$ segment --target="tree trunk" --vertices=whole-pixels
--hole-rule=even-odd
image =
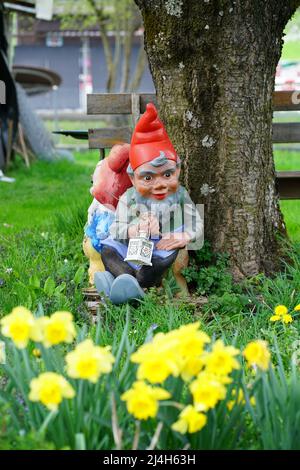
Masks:
[[[275,70],[281,53],[283,29],[299,4],[299,0],[176,0],[135,0],[142,11],[145,29],[145,46],[157,93],[160,115],[183,162],[182,178],[194,201],[205,205],[205,237],[211,242],[214,252],[229,252],[233,275],[236,280],[262,272],[269,273],[278,268],[280,245],[277,234],[286,235],[275,184],[275,174],[272,150],[272,93],[274,88]]]

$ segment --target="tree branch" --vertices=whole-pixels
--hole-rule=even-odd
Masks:
[[[107,86],[107,90],[110,91],[112,79],[114,65],[112,52],[107,33],[105,22],[105,17],[102,12],[98,8],[96,4],[95,0],[87,0],[89,5],[94,12],[96,16],[102,40],[104,53],[106,61],[108,72]]]

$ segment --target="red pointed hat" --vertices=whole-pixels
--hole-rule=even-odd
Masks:
[[[162,151],[168,160],[177,161],[177,154],[169,138],[165,128],[158,115],[155,105],[152,103],[147,103],[146,110],[137,123],[132,136],[131,142],[129,159],[132,169],[134,170],[143,164],[151,161],[160,156]]]

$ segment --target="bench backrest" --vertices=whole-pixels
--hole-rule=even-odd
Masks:
[[[121,93],[111,94],[106,93],[104,94],[90,94],[87,98],[87,115],[126,115],[132,117],[132,126],[115,127],[98,129],[89,129],[89,149],[99,149],[102,159],[104,156],[104,150],[118,143],[125,142],[130,143],[133,127],[139,118],[140,114],[144,112],[147,103],[152,102],[156,105],[156,94]],[[276,172],[276,178],[281,199],[300,199],[300,171],[291,171],[287,172]],[[273,123],[273,143],[300,143],[300,123]],[[300,91],[277,91],[273,93],[273,107],[274,111],[300,111]]]

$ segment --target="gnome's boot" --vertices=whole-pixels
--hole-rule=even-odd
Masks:
[[[94,276],[94,282],[96,289],[97,290],[99,294],[104,294],[108,297],[110,297],[111,288],[113,283],[115,279],[113,275],[109,272],[108,271],[105,271],[101,272],[96,272]]]
[[[113,304],[120,304],[125,303],[131,300],[139,299],[144,298],[145,294],[143,290],[134,276],[127,274],[122,274],[115,279],[112,284],[110,292],[110,299]]]

